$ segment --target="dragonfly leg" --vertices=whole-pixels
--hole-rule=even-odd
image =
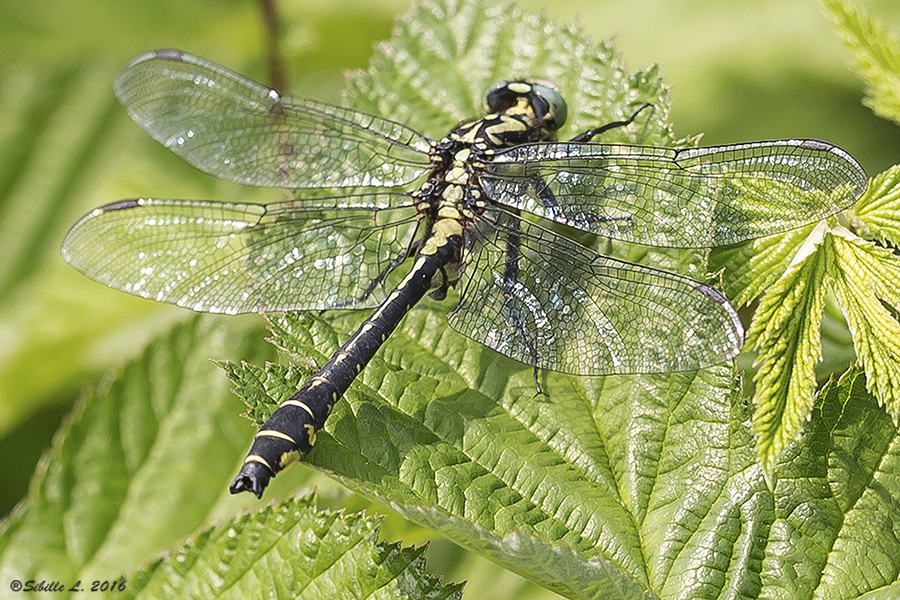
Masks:
[[[588,142],[594,137],[608,131],[613,129],[630,125],[643,110],[649,107],[653,107],[652,103],[644,103],[626,120],[610,122],[600,127],[588,130],[574,137],[568,141],[581,143]]]
[[[503,282],[506,313],[531,358],[534,369],[533,376],[537,395],[544,394],[538,379],[538,366],[540,362],[540,353],[534,342],[529,336],[518,309],[512,302],[516,294],[515,289],[518,277],[521,252],[521,240],[518,218],[511,218],[509,225],[506,238],[507,243]]]
[[[384,287],[385,282],[391,273],[417,251],[415,244],[410,244],[410,247],[396,255],[369,284],[358,297],[344,303],[337,303],[329,309],[338,309],[356,306],[367,300],[374,291],[380,287]]]
[[[533,378],[535,386],[536,392],[535,397],[540,396],[546,395],[540,383],[539,378],[539,369],[536,365],[533,368]]]

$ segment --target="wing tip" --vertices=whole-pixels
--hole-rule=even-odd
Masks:
[[[738,313],[734,308],[730,300],[720,291],[716,288],[699,282],[695,289],[706,297],[719,305],[727,314],[731,322],[735,350],[729,358],[733,358],[739,354],[744,343],[744,328]]]
[[[119,201],[111,202],[96,209],[90,213],[91,215],[135,208],[141,206],[141,200],[137,199],[124,199]]]
[[[173,62],[192,62],[193,56],[185,52],[175,49],[166,48],[162,49],[156,49],[141,53],[129,60],[123,70],[127,70],[145,62],[153,60],[161,60]]]

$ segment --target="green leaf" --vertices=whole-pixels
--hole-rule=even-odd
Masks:
[[[847,50],[854,56],[856,63],[856,71],[866,84],[866,97],[864,101],[877,115],[900,122],[900,41],[878,22],[868,17],[865,11],[857,5],[839,0],[821,0],[836,32]]]
[[[337,407],[310,460],[353,488],[568,597],[847,597],[894,583],[899,568],[896,548],[898,477],[896,428],[864,391],[864,378],[857,373],[822,397],[800,439],[788,445],[777,465],[774,495],[766,488],[732,372],[726,367],[669,376],[590,379],[541,374],[546,396],[535,397],[531,371],[461,338],[446,328],[444,316],[452,297],[441,308],[431,305],[415,310]],[[233,516],[247,499],[226,498],[224,490],[252,434],[232,419],[236,410],[220,376],[194,373],[209,355],[261,362],[273,356],[227,324],[204,346],[205,318],[194,333],[175,333],[162,369],[137,361],[112,388],[120,391],[85,402],[38,474],[29,500],[1,527],[0,568],[4,581],[40,573],[52,578],[122,572],[177,544],[178,539],[215,519]],[[517,74],[564,77],[563,92],[574,108],[571,132],[628,115],[629,97],[651,98],[657,109],[646,128],[627,128],[603,139],[668,144],[673,139],[662,119],[669,106],[655,68],[631,75],[620,66],[609,44],[589,45],[577,31],[504,5],[421,3],[397,28],[414,52],[392,43],[381,46],[375,58],[391,70],[351,79],[351,103],[408,123],[433,136],[443,135],[456,117],[479,114],[481,83]],[[277,320],[274,335],[305,367],[322,363],[363,317],[352,314]],[[260,417],[301,378],[301,369],[276,364],[263,368],[224,363]],[[181,170],[173,195],[218,198],[252,193],[200,183],[170,156],[165,164]],[[706,269],[697,256],[625,248],[653,264],[702,277]],[[146,574],[160,584],[181,584],[177,560],[152,564]],[[248,539],[258,518],[260,536],[280,537],[274,516],[243,517]],[[277,478],[269,494],[305,485],[303,466]],[[180,555],[216,559],[227,540],[201,547],[197,542]],[[257,562],[238,580],[242,590],[267,577],[267,563]],[[747,274],[759,289],[775,275],[776,269]],[[108,200],[119,196],[101,184],[90,192]],[[136,142],[136,132],[121,139],[112,154]],[[227,51],[204,54],[235,67]],[[291,577],[272,593],[294,594]],[[418,55],[437,66],[434,73],[422,69]],[[232,45],[235,39],[210,26],[216,37]],[[779,262],[790,255],[787,247],[773,251]],[[160,194],[135,182],[130,191]],[[174,19],[193,28],[201,19]],[[159,169],[147,167],[140,172],[151,178]],[[147,352],[162,352],[165,341]],[[106,325],[106,312],[95,323]]]
[[[896,499],[897,475],[900,470],[900,446],[895,426],[873,398],[865,392],[865,378],[860,369],[852,368],[837,381],[830,382],[817,396],[811,421],[798,444],[791,445],[781,458],[774,502],[776,517],[768,532],[769,542],[762,564],[762,580],[771,592],[760,596],[791,598],[833,597],[854,598],[872,590],[885,589],[896,582],[900,557],[900,544],[895,533],[900,523]]]
[[[884,244],[896,246],[900,245],[900,166],[896,165],[872,178],[868,191],[853,208],[852,223],[860,234],[868,239],[876,238]]]
[[[461,120],[483,113],[484,94],[493,83],[517,77],[532,77],[552,82],[569,106],[569,118],[558,134],[562,140],[591,128],[629,117],[642,102],[650,102],[655,107],[645,125],[617,129],[602,137],[602,141],[670,145],[676,142],[667,121],[670,99],[656,66],[632,73],[626,70],[610,41],[597,44],[591,41],[576,23],[565,28],[541,15],[526,12],[514,4],[466,2],[419,2],[398,21],[391,41],[377,45],[368,70],[348,75],[346,98],[352,107],[392,118],[438,140]]]
[[[60,261],[59,246],[66,231],[81,215],[100,204],[139,193],[207,197],[223,189],[158,147],[132,124],[113,96],[112,82],[118,69],[135,53],[160,40],[159,31],[171,42],[177,39],[207,53],[213,48],[257,47],[253,5],[232,2],[214,9],[172,0],[161,0],[151,8],[133,0],[113,4],[94,0],[78,0],[36,11],[8,3],[0,5],[0,156],[0,329],[3,333],[3,359],[0,363],[0,445],[17,449],[6,461],[25,463],[24,471],[30,470],[50,436],[25,436],[31,446],[25,452],[11,441],[28,425],[53,429],[77,396],[80,386],[137,353],[154,337],[186,314],[110,291],[86,279]],[[8,482],[0,492],[0,505],[6,513],[23,493],[24,486],[14,480],[15,469],[4,470]],[[242,32],[228,23],[242,23]]]
[[[336,407],[308,460],[364,495],[387,504],[404,516],[569,598],[709,598],[727,596],[809,598],[848,589],[863,590],[889,584],[900,563],[894,535],[900,514],[890,499],[898,490],[900,439],[890,419],[865,390],[865,378],[857,368],[815,397],[810,421],[775,461],[776,484],[770,493],[757,459],[744,407],[727,368],[671,376],[580,378],[549,374],[543,382],[551,397],[535,396],[530,371],[438,327],[444,316],[437,307],[414,310]],[[291,351],[318,359],[332,352],[360,317],[288,317],[272,321],[274,341]],[[277,398],[282,367],[272,365],[248,377]],[[869,562],[860,545],[867,540],[878,549]]]
[[[234,384],[233,391],[242,398],[248,409],[245,416],[258,426],[266,421],[275,407],[295,394],[301,383],[313,373],[307,369],[300,369],[275,363],[269,363],[263,368],[247,362],[236,363],[229,361],[217,362]]]
[[[780,279],[763,296],[748,333],[748,347],[757,351],[753,421],[761,459],[770,478],[776,457],[791,442],[797,439],[812,409],[812,392],[816,384],[815,366],[821,359],[821,325],[828,290],[833,290],[849,325],[856,355],[866,371],[869,390],[898,422],[900,415],[900,371],[896,357],[900,355],[900,325],[896,316],[900,301],[900,261],[891,251],[859,238],[842,226],[822,222],[812,231],[794,256],[792,264]],[[759,268],[758,280],[770,275],[765,268]],[[772,243],[769,248],[783,248],[783,243]],[[736,253],[725,257],[733,262]]]
[[[29,497],[0,527],[0,573],[5,581],[64,581],[67,589],[78,580],[86,591],[94,581],[124,582],[125,593],[114,587],[115,597],[166,597],[164,590],[178,588],[180,598],[243,593],[246,597],[296,581],[294,590],[305,588],[307,596],[443,598],[458,596],[458,586],[443,586],[423,572],[423,550],[400,549],[398,545],[376,542],[380,520],[315,512],[311,501],[288,502],[198,533],[183,549],[163,559],[150,560],[217,516],[231,515],[242,506],[257,505],[252,499],[229,496],[227,484],[243,458],[251,431],[236,414],[238,405],[220,371],[207,360],[208,355],[234,355],[260,361],[274,356],[258,328],[246,319],[203,317],[177,327],[96,390],[88,393],[36,473]],[[303,586],[296,579],[302,565],[308,568]],[[136,575],[129,572],[149,560],[148,566]]]
[[[892,251],[863,240],[844,229],[839,229],[830,238],[837,268],[833,282],[835,291],[849,324],[858,358],[865,370],[869,390],[886,407],[896,422],[900,422],[900,326],[897,320],[897,312],[900,308],[900,260]]]
[[[812,393],[816,385],[815,366],[821,359],[821,322],[828,291],[834,290],[851,331],[854,351],[866,370],[869,388],[897,419],[900,378],[897,367],[899,325],[896,316],[899,282],[896,256],[888,250],[860,239],[839,224],[822,222],[818,225],[712,252],[710,268],[722,271],[725,290],[740,303],[748,304],[759,294],[764,293],[747,334],[747,348],[760,352],[755,362],[754,427],[761,459],[770,477],[776,456],[797,437],[812,408]],[[890,243],[895,239],[897,228],[895,180],[898,170],[892,169],[874,179],[868,192],[854,209],[853,223],[864,233]]]
[[[821,324],[823,315],[828,258],[823,244],[826,228],[824,221],[811,230],[788,268],[777,282],[764,294],[747,334],[747,347],[759,353],[754,365],[758,370],[754,378],[756,393],[754,399],[753,429],[756,435],[759,456],[770,482],[778,454],[791,442],[799,438],[802,426],[812,410],[812,395],[815,388],[815,364],[821,360]]]
[[[731,246],[713,249],[710,254],[709,267],[710,271],[722,273],[722,290],[738,306],[748,306],[784,275],[787,266],[813,230],[814,224],[779,235],[770,236]]]
[[[381,518],[316,511],[313,498],[287,501],[201,531],[178,550],[152,563],[127,582],[127,592],[113,597],[145,599],[186,599],[278,597],[284,594],[293,598],[381,598],[440,599],[461,597],[462,585],[442,585],[438,579],[424,573],[424,548],[401,548],[400,544],[377,541]]]
[[[114,70],[98,64],[85,64],[80,66],[41,71],[23,66],[0,70],[0,89],[4,90],[0,108],[0,165],[0,235],[0,304],[3,308],[0,323],[7,333],[0,375],[0,434],[4,433],[32,410],[36,403],[71,378],[80,366],[71,361],[53,361],[77,348],[78,334],[64,327],[65,307],[41,295],[37,300],[27,292],[51,286],[48,281],[49,266],[58,260],[58,240],[72,217],[65,209],[72,196],[82,191],[80,185],[97,160],[113,129],[115,101],[104,91]],[[69,119],[70,113],[79,115],[79,119]]]
[[[766,489],[753,458],[752,441],[735,398],[730,367],[668,376],[581,378],[547,373],[543,383],[550,397],[535,396],[531,370],[446,330],[443,310],[434,306],[413,311],[336,407],[308,460],[337,476],[352,489],[391,506],[401,514],[567,597],[603,597],[615,589],[624,597],[643,597],[647,590],[709,585],[708,574],[699,574],[688,583],[682,577],[698,562],[729,572],[732,586],[742,581],[741,571],[716,562],[717,552],[733,553],[736,546],[756,542],[736,531],[720,541],[713,553],[697,536],[697,515],[726,509],[715,505],[723,498],[745,498]],[[319,359],[333,351],[359,317],[353,315],[328,318],[290,315],[271,322],[276,343],[289,351]],[[262,375],[257,367],[233,365],[238,381],[258,381],[253,394],[280,397],[282,367],[270,364]],[[735,472],[748,470],[756,475],[743,474],[730,482]],[[675,554],[673,547],[689,547]]]
[[[5,69],[1,75],[0,86],[14,96],[5,99],[3,119],[11,125],[4,133],[13,141],[0,147],[0,160],[6,166],[0,174],[0,235],[5,240],[0,252],[0,302],[7,302],[19,283],[34,275],[40,265],[34,258],[52,245],[50,237],[66,224],[60,221],[59,210],[77,189],[78,181],[107,141],[117,106],[104,90],[111,71],[104,71],[90,64],[80,68],[42,74],[23,86],[24,74]],[[73,123],[67,116],[71,112],[85,117]],[[53,136],[53,144],[46,141],[44,136]]]
[[[96,390],[87,393],[37,470],[28,498],[3,525],[0,535],[0,572],[5,580],[114,579],[190,533],[214,513],[227,494],[225,486],[243,455],[250,430],[236,415],[237,404],[219,370],[209,363],[208,356],[237,354],[257,361],[274,354],[264,346],[259,330],[247,327],[246,321],[203,318],[175,327],[170,334],[147,347],[145,353]],[[228,499],[232,510],[241,504]]]
[[[900,595],[900,582],[894,584],[859,596],[859,600],[892,600]]]

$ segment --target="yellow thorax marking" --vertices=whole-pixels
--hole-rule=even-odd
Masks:
[[[452,135],[459,141],[465,143],[471,144],[475,143],[476,139],[476,135],[479,129],[478,125],[482,122],[480,121],[476,121],[470,125],[468,129],[460,134],[459,133]]]
[[[463,199],[464,193],[462,186],[458,184],[454,184],[449,186],[443,191],[442,196],[443,201],[442,206],[449,204],[455,204]]]
[[[462,218],[460,213],[456,207],[445,204],[442,204],[438,212],[438,216],[443,219],[455,219],[457,220]]]
[[[451,184],[463,185],[468,183],[469,175],[463,165],[454,164],[454,166],[446,173],[445,180]]]
[[[437,250],[447,244],[450,237],[454,235],[462,236],[462,227],[458,220],[451,218],[443,218],[435,222],[432,232],[432,235],[428,237],[421,252],[427,255],[435,254]]]

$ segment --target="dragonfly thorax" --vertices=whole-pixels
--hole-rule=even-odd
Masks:
[[[502,81],[491,87],[486,94],[485,105],[491,113],[484,117],[463,122],[432,148],[431,155],[433,170],[428,182],[419,193],[421,209],[430,210],[432,219],[447,218],[448,208],[458,209],[459,221],[471,217],[470,210],[482,206],[483,198],[476,175],[498,150],[526,143],[555,140],[557,129],[565,122],[567,114],[566,104],[559,94],[548,85],[525,81]]]
[[[427,222],[426,235],[419,247],[419,252],[428,255],[434,254],[439,250],[454,258],[447,265],[455,265],[459,259],[463,234],[476,213],[484,211],[484,195],[477,176],[496,151],[526,143],[553,140],[566,117],[566,104],[555,90],[546,85],[523,81],[504,82],[493,85],[486,94],[486,106],[492,113],[484,117],[462,123],[432,148],[431,154],[433,169],[428,181],[417,194],[420,214]],[[442,287],[455,282],[452,277],[444,280]]]

